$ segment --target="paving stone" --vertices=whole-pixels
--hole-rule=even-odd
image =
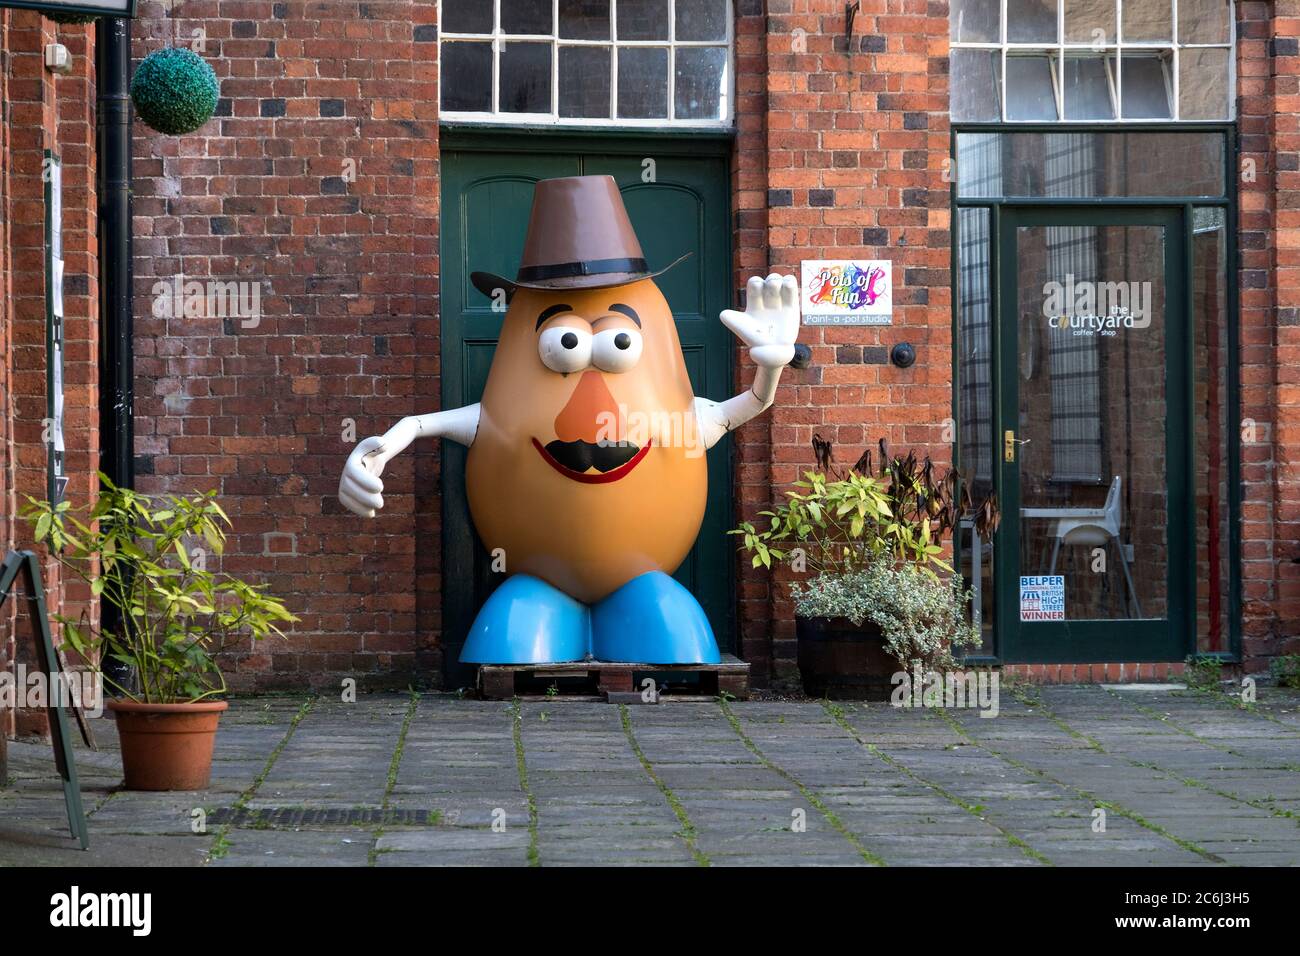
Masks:
[[[215,866],[366,866],[371,841],[366,833],[342,830],[304,830],[284,831],[235,829],[226,836],[230,846],[225,855],[210,862]]]
[[[375,847],[379,852],[392,851],[417,851],[435,853],[444,850],[494,850],[527,847],[529,843],[529,834],[526,825],[511,827],[499,832],[489,828],[441,827],[419,830],[407,830],[384,834],[375,843]]]
[[[77,748],[92,843],[89,854],[74,848],[48,743],[18,740],[10,744],[11,786],[0,789],[0,865],[203,865],[219,841],[224,847],[210,865],[525,866],[533,847],[541,865],[673,866],[698,864],[686,836],[712,865],[867,865],[877,857],[892,865],[1042,865],[1131,866],[1300,865],[1300,692],[1265,687],[1254,709],[1243,709],[1227,694],[1066,686],[1034,688],[1023,700],[1004,694],[996,719],[970,711],[794,701],[668,704],[625,709],[634,747],[616,705],[545,700],[516,704],[465,700],[441,694],[363,696],[354,703],[321,697],[302,715],[304,696],[236,700],[221,722],[211,788],[199,794],[122,792],[116,734],[108,717],[95,723],[100,752]],[[231,822],[192,832],[195,808]],[[1105,833],[1092,831],[1094,803],[1109,804]],[[528,778],[521,780],[517,733]]]

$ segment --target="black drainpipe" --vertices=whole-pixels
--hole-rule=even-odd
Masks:
[[[100,410],[100,468],[119,488],[134,486],[132,261],[131,154],[131,105],[129,90],[131,68],[130,19],[102,17],[96,20],[96,70],[98,115],[98,192],[100,337],[99,358]]]
[[[100,272],[99,377],[100,470],[120,488],[134,487],[133,369],[131,147],[132,108],[129,93],[131,68],[130,19],[100,17],[96,22],[98,254]],[[111,603],[101,598],[101,628],[106,632],[118,633],[122,615]],[[110,657],[103,662],[108,678],[120,686],[128,686],[129,670]]]

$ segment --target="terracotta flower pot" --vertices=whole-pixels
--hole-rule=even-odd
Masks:
[[[201,790],[208,787],[216,732],[221,713],[229,707],[226,701],[168,704],[148,704],[119,700],[107,700],[107,707],[114,712],[119,735],[126,788],[132,790],[159,791]]]

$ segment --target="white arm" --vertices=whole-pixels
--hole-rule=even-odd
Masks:
[[[697,397],[693,406],[704,447],[711,448],[728,432],[734,430],[763,412],[773,404],[782,370],[791,361],[800,325],[798,281],[792,276],[783,277],[773,274],[764,279],[754,276],[747,284],[745,312],[726,310],[720,314],[721,321],[750,348],[750,356],[758,366],[753,384],[746,392],[720,403]]]
[[[387,462],[408,447],[418,437],[444,437],[467,446],[472,444],[479,424],[480,404],[474,404],[460,408],[403,418],[383,435],[370,437],[357,444],[349,456],[340,480],[339,500],[348,509],[363,517],[373,517],[383,506],[381,474]]]

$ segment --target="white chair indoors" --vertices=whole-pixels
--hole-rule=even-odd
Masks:
[[[1124,575],[1129,595],[1138,619],[1142,616],[1140,603],[1135,590],[1121,536],[1122,517],[1121,504],[1121,476],[1113,477],[1104,505],[1100,508],[1027,508],[1022,514],[1028,518],[1050,519],[1053,523],[1049,535],[1054,541],[1048,575],[1054,575],[1061,545],[1073,545],[1104,547],[1113,541]]]

